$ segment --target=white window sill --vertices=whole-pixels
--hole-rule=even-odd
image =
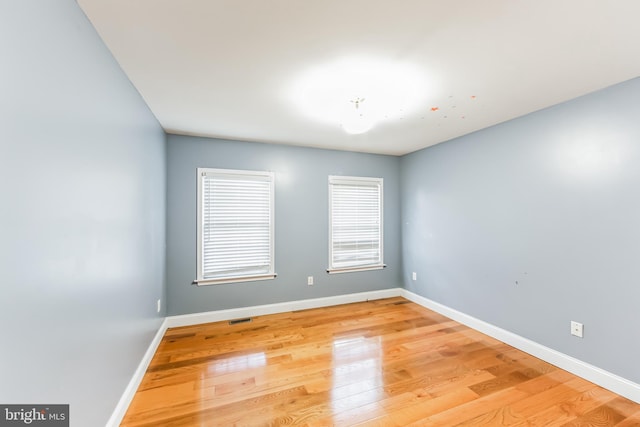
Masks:
[[[199,286],[204,286],[222,284],[234,283],[254,281],[271,280],[276,278],[277,274],[272,274],[251,276],[233,277],[217,279],[196,279],[191,283]]]
[[[379,270],[386,268],[386,265],[375,265],[375,266],[353,267],[344,268],[336,269],[327,269],[327,273],[332,274],[344,273],[364,271]]]

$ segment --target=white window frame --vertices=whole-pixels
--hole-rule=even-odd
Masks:
[[[384,241],[383,237],[384,233],[383,202],[383,178],[340,176],[332,176],[329,176],[329,249],[329,264],[328,273],[337,273],[361,271],[381,269],[385,267],[384,260]],[[347,190],[345,187],[351,187],[351,191],[358,191],[354,188],[363,186],[368,187],[375,187],[378,191],[378,229],[377,229],[379,245],[378,249],[379,253],[377,258],[371,262],[366,262],[366,260],[354,260],[350,262],[341,262],[335,257],[339,255],[334,249],[334,239],[336,235],[334,232],[334,208],[339,208],[335,204],[339,202],[334,198],[334,194],[342,189]]]
[[[274,245],[275,236],[274,231],[274,196],[275,178],[273,172],[237,170],[202,168],[197,168],[197,277],[194,283],[198,285],[208,285],[241,282],[273,279],[277,276],[275,272]],[[218,177],[225,180],[243,180],[260,181],[269,183],[269,233],[269,265],[262,271],[258,272],[233,274],[229,272],[218,274],[208,274],[204,272],[205,266],[204,258],[205,246],[205,206],[204,195],[205,178]]]

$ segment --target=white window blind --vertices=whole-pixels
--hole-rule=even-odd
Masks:
[[[383,260],[383,219],[382,215],[383,193],[383,180],[379,178],[370,178],[329,176],[329,227],[330,231],[329,252],[329,272],[341,272],[380,268],[384,267]]]
[[[274,234],[273,213],[274,177],[272,172],[261,172],[212,169],[198,168],[198,241],[197,284],[211,284],[274,278],[274,262],[273,239]]]

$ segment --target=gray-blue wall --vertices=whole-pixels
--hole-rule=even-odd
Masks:
[[[638,327],[640,228],[640,134],[639,79],[401,158],[393,157],[171,135],[165,148],[165,134],[73,0],[22,0],[0,3],[0,196],[0,337],[0,403],[71,403],[72,425],[103,425],[110,415],[161,322],[154,305],[158,297],[168,301],[169,314],[181,314],[352,293],[401,286],[533,340],[640,383],[640,342],[635,331]],[[195,169],[199,167],[269,170],[276,172],[276,280],[198,287],[190,285],[195,276]],[[385,270],[327,275],[327,175],[383,176],[385,182]],[[570,319],[585,323],[585,338],[581,340],[568,334]],[[306,276],[314,275],[316,285],[306,286]],[[165,213],[167,217],[167,253],[165,258]],[[167,294],[165,299],[165,259],[167,264]],[[411,281],[411,271],[418,272],[418,281]]]
[[[169,135],[167,146],[167,277],[168,313],[173,315],[266,304],[376,290],[401,286],[399,157],[386,156],[266,144]],[[196,167],[275,171],[275,264],[278,277],[273,280],[205,286],[191,285],[196,273]],[[328,175],[372,176],[384,178],[384,215],[385,263],[389,266],[383,270],[328,275],[326,271],[328,264]],[[315,276],[314,286],[307,286],[307,276]]]
[[[0,403],[69,403],[72,426],[101,426],[107,422],[162,320],[156,312],[156,300],[164,295],[165,198],[165,136],[162,129],[108,51],[74,0],[18,0],[0,2],[0,223]]]
[[[635,79],[599,92],[451,141],[406,156],[402,158],[403,274],[407,289],[636,382],[640,382],[640,342],[637,331],[640,327],[640,105],[640,79]],[[584,323],[584,339],[569,336],[570,320]],[[412,271],[417,272],[418,281],[411,281]]]

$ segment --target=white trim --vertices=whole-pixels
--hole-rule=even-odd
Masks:
[[[381,290],[319,298],[294,301],[264,305],[238,308],[191,314],[172,316],[166,318],[167,328],[193,325],[256,316],[281,313],[290,311],[324,307],[357,302],[380,299],[401,296],[401,288],[390,288]]]
[[[167,329],[167,321],[165,317],[144,355],[127,386],[105,427],[116,427],[120,425],[133,398],[160,343]]]
[[[333,175],[329,175],[329,183],[332,184],[355,185],[366,184],[370,184],[374,182],[382,184],[384,178],[376,177],[371,177],[351,176]]]
[[[483,333],[565,370],[640,404],[640,385],[617,375],[555,350],[503,329],[414,293],[405,289],[400,289],[401,296],[424,307],[439,313]]]
[[[195,280],[192,282],[198,286],[205,286],[223,284],[244,282],[257,281],[271,280],[276,278],[278,274],[272,273],[274,274],[263,275],[249,276],[238,278],[232,278],[210,279]]]
[[[123,394],[106,426],[117,427],[121,422],[164,335],[168,328],[220,321],[306,309],[401,296],[424,307],[439,313],[472,328],[572,373],[640,404],[640,385],[604,370],[542,345],[456,310],[402,288],[392,288],[381,290],[272,304],[182,315],[172,316],[165,318]]]
[[[329,233],[328,246],[328,262],[329,266],[327,270],[330,274],[337,273],[370,270],[384,268],[384,178],[343,176],[329,175],[328,180],[328,229]],[[379,203],[379,220],[378,227],[379,249],[379,260],[374,264],[365,264],[351,265],[344,267],[339,267],[335,266],[333,241],[334,237],[334,223],[333,208],[335,204],[334,195],[335,187],[344,185],[359,186],[377,187]]]
[[[196,241],[197,245],[196,262],[196,278],[193,283],[199,286],[203,285],[220,284],[270,279],[276,278],[275,267],[275,217],[274,213],[275,205],[275,173],[270,171],[233,170],[208,168],[196,168],[197,181],[196,185],[197,189]],[[205,219],[204,208],[204,187],[203,178],[209,176],[220,177],[226,180],[255,178],[255,180],[268,183],[269,187],[269,267],[269,271],[258,275],[240,275],[220,277],[205,277],[204,270],[204,261],[203,257],[204,253],[204,235],[203,237]]]
[[[328,268],[327,273],[332,274],[347,273],[363,271],[376,270],[380,270],[386,268],[386,264],[382,264],[380,265],[360,267],[351,267],[339,269],[329,269]]]
[[[105,427],[116,427],[120,425],[155,353],[167,329],[171,327],[185,326],[261,315],[281,313],[289,311],[323,307],[356,302],[396,297],[401,295],[401,288],[392,288],[382,290],[303,300],[281,303],[240,308],[166,317],[157,332],[144,355]]]

